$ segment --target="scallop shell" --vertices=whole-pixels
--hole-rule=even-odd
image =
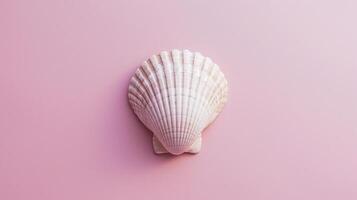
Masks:
[[[153,132],[153,146],[155,153],[170,153],[176,155],[186,152],[193,153],[198,153],[201,148],[201,132],[216,118],[223,108],[227,98],[228,86],[224,75],[216,64],[212,62],[210,58],[202,56],[198,51],[194,53],[188,50],[172,50],[171,52],[163,51],[158,55],[154,55],[140,66],[130,81],[128,94],[129,102],[135,113],[143,124]]]

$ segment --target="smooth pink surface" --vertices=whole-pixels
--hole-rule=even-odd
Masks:
[[[357,200],[357,50],[356,1],[288,0],[254,1],[224,1],[186,0],[182,1],[66,0],[1,0],[0,5],[0,186],[0,200],[53,200],[84,199],[88,200],[149,199],[222,199],[269,200],[334,199]],[[151,136],[130,110],[127,101],[127,89],[129,78],[144,59],[155,53],[174,48],[186,48],[202,52],[220,65],[230,83],[229,101],[220,117],[204,134],[202,152],[196,156],[186,155],[177,157],[157,156],[152,153]]]

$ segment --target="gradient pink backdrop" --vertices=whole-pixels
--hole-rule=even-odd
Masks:
[[[309,0],[231,1],[185,0],[181,1],[94,0],[0,0],[0,200],[72,200],[164,199],[180,200],[188,199],[300,200],[304,199],[357,200],[357,41],[356,14],[357,2],[344,0],[338,1]],[[220,117],[205,133],[202,152],[196,156],[187,155],[176,157],[153,155],[150,134],[136,118],[128,107],[126,94],[129,79],[137,67],[151,54],[173,48],[187,48],[211,57],[224,71],[230,84],[229,101]]]

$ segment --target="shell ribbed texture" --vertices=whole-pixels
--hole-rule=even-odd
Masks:
[[[195,141],[200,136],[202,131],[214,120],[221,111],[227,99],[227,81],[217,65],[211,61],[211,59],[203,56],[198,52],[193,53],[188,50],[172,50],[171,52],[163,51],[158,55],[154,55],[142,64],[130,81],[128,95],[130,104],[138,118],[151,130],[168,152],[175,154],[180,154],[187,151]]]

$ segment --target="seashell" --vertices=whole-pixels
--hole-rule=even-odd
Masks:
[[[227,81],[218,66],[212,62],[210,58],[202,56],[200,53],[194,53],[188,50],[172,50],[171,52],[163,51],[158,55],[154,55],[139,67],[130,81],[128,93],[129,102],[134,112],[143,124],[153,132],[153,148],[155,153],[170,153],[176,155],[186,152],[191,153],[198,153],[201,148],[201,136],[202,132],[208,125],[214,121],[223,108],[226,101],[228,92]]]

